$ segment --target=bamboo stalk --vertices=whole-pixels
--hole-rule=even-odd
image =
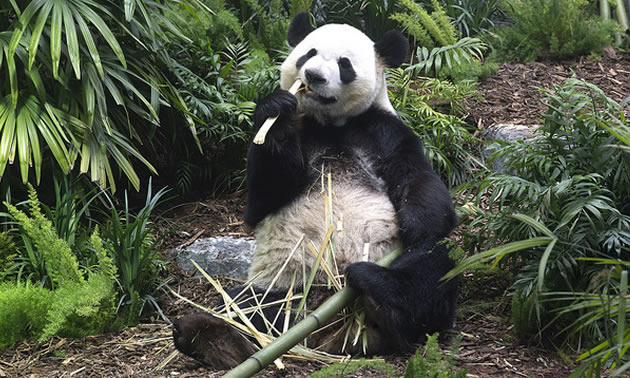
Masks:
[[[610,18],[610,5],[608,1],[609,0],[600,0],[600,17],[605,20],[609,20]]]
[[[618,311],[617,332],[617,357],[620,358],[623,354],[621,350],[624,344],[624,338],[626,327],[626,297],[628,290],[628,270],[621,271],[620,286],[620,291],[619,296],[620,298],[617,313]]]
[[[253,141],[253,143],[260,145],[264,144],[266,136],[268,132],[275,122],[279,116],[279,115],[267,118],[257,133]],[[289,92],[294,95],[296,94],[298,90],[302,83],[302,82],[298,77],[289,90]]]
[[[623,31],[625,32],[630,28],[628,19],[623,0],[617,0],[616,3],[616,9],[617,19]]]
[[[304,319],[295,325],[282,335],[259,351],[254,354],[245,361],[227,373],[224,377],[233,378],[251,377],[297,344],[332,318],[358,296],[357,291],[347,285],[344,288],[336,293]],[[399,249],[394,251],[387,255],[376,263],[387,268],[403,251]]]

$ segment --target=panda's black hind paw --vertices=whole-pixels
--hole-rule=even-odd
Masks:
[[[380,286],[379,283],[383,274],[386,274],[387,269],[377,265],[377,264],[370,262],[357,262],[349,265],[345,268],[344,273],[347,285],[365,293],[373,293],[372,287],[376,286]]]
[[[221,370],[233,368],[256,352],[252,343],[226,322],[207,313],[200,312],[187,315],[174,323],[173,334],[174,344],[179,351],[205,364]]]

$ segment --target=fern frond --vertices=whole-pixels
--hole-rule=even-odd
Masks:
[[[29,204],[31,217],[11,204],[4,202],[10,214],[23,229],[34,245],[44,261],[47,272],[54,286],[62,286],[66,283],[71,282],[83,282],[83,275],[79,268],[78,262],[67,242],[59,238],[53,225],[42,213],[40,204],[35,189],[29,185]]]
[[[436,47],[430,50],[424,46],[419,46],[417,50],[418,63],[409,66],[407,70],[413,73],[414,76],[421,72],[427,74],[431,72],[438,73],[441,69],[444,61],[450,69],[455,65],[459,65],[464,61],[470,63],[474,59],[481,60],[483,57],[483,52],[488,48],[480,39],[476,38],[465,37],[453,44],[440,47]]]

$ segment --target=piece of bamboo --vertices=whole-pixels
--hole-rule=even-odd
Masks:
[[[313,332],[323,326],[353,300],[358,296],[357,291],[350,287],[345,286],[305,318],[262,349],[254,354],[242,363],[223,376],[229,378],[236,378],[251,377],[268,365],[277,358],[281,356]],[[402,252],[402,250],[397,250],[387,255],[376,263],[387,268]]]
[[[253,143],[260,145],[264,144],[266,136],[268,132],[275,122],[279,116],[279,115],[267,118],[257,133],[253,141]],[[302,83],[302,82],[298,77],[289,90],[289,92],[294,95],[296,94]]]

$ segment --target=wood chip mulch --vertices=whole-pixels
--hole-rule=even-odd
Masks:
[[[573,76],[587,81],[596,85],[615,101],[620,102],[630,96],[630,54],[609,52],[603,56],[600,61],[594,61],[583,57],[575,61],[559,63],[555,62],[532,62],[524,64],[502,64],[497,72],[482,82],[478,88],[484,99],[470,101],[468,105],[468,121],[479,128],[484,129],[494,124],[501,123],[511,123],[521,125],[530,125],[541,124],[540,115],[547,109],[541,100],[544,96],[540,89],[552,89],[554,85],[559,85],[565,80]]]

